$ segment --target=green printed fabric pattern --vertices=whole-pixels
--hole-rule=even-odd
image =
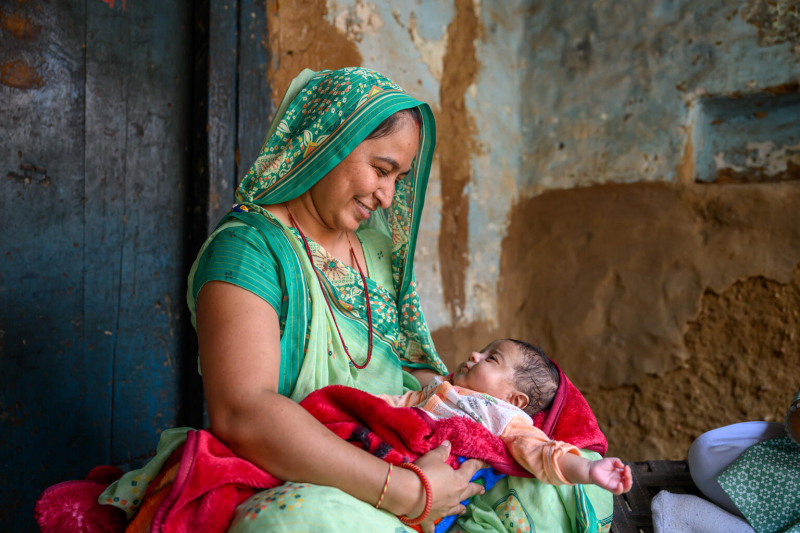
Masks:
[[[186,441],[186,434],[194,428],[185,427],[168,429],[161,433],[155,456],[143,468],[131,471],[125,474],[117,481],[111,484],[98,498],[98,503],[115,506],[125,511],[127,518],[131,519],[139,508],[148,487],[160,472],[163,466],[171,454]]]
[[[717,481],[751,525],[759,533],[800,533],[800,445],[796,444],[788,435],[756,444],[749,448],[717,477]]]
[[[336,488],[300,483],[287,483],[278,487],[258,493],[238,507],[228,533],[316,533],[320,532],[333,533],[373,532],[378,533],[413,533],[414,529],[404,526],[393,514],[356,499]]]
[[[594,485],[547,485],[536,479],[511,477],[505,477],[483,495],[473,497],[465,515],[459,518],[447,533],[608,533],[613,517],[613,497],[611,493]],[[581,450],[581,455],[592,460],[601,459],[600,455],[594,452]]]
[[[211,235],[202,248],[190,273],[187,299],[194,325],[197,294],[207,281],[218,280],[238,285],[263,298],[274,308],[279,318],[281,356],[279,382],[279,393],[289,396],[294,387],[304,359],[304,355],[310,332],[311,304],[305,284],[294,282],[301,274],[301,264],[293,248],[285,238],[281,225],[257,219],[258,229],[230,217]],[[287,332],[287,322],[291,325]]]
[[[364,251],[370,276],[367,280],[373,315],[373,358],[365,369],[359,370],[349,362],[336,330],[337,324],[354,359],[361,363],[366,357],[369,334],[362,281],[359,273],[331,256],[313,240],[309,240],[314,265],[309,262],[299,234],[294,228],[286,227],[269,212],[259,213],[239,211],[239,206],[228,218],[237,221],[249,221],[247,228],[254,228],[263,235],[261,245],[276,248],[275,241],[283,243],[290,249],[286,252],[297,261],[297,267],[285,260],[276,270],[249,247],[240,246],[238,250],[229,249],[225,239],[247,231],[245,227],[224,228],[205,251],[190,283],[193,294],[197,294],[203,283],[215,279],[241,285],[276,302],[282,330],[281,386],[279,392],[298,401],[314,390],[330,384],[348,385],[373,393],[389,392],[401,395],[405,389],[401,361],[403,353],[402,333],[399,328],[389,258],[392,246],[390,238],[366,226],[357,232]],[[318,302],[312,313],[304,315],[286,311],[292,301],[305,302]],[[234,272],[226,270],[232,262],[247,266]],[[325,294],[324,298],[312,268],[319,272]],[[325,303],[325,296],[331,304],[336,320],[331,315]],[[314,283],[304,283],[310,276]],[[299,342],[287,343],[292,337]],[[272,276],[277,270],[277,279]]]
[[[281,265],[289,261],[290,257],[286,256],[276,258],[261,232],[252,226],[231,220],[217,231],[199,256],[204,268],[191,274],[192,290],[190,297],[190,307],[194,308],[198,292],[207,281],[218,280],[234,284],[256,294],[271,305],[283,322],[285,317],[281,316],[283,312],[284,290],[282,286],[282,274],[279,270]],[[293,250],[289,249],[290,254],[294,255]]]

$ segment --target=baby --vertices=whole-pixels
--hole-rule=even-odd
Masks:
[[[594,484],[617,494],[629,491],[632,483],[630,468],[614,457],[593,461],[582,457],[575,446],[563,442],[550,440],[543,431],[535,427],[531,417],[551,405],[559,386],[559,371],[540,349],[520,341],[506,339],[493,342],[480,352],[475,352],[450,375],[443,377],[436,376],[422,391],[412,391],[400,396],[378,395],[395,407],[419,407],[434,418],[446,418],[455,416],[470,417],[503,440],[510,453],[519,464],[538,479],[551,485],[570,484]]]

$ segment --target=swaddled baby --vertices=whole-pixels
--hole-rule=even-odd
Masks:
[[[544,432],[533,425],[532,416],[550,407],[559,387],[559,371],[540,349],[520,341],[506,339],[495,341],[480,352],[475,352],[450,375],[443,377],[434,377],[422,391],[411,391],[401,396],[377,395],[395,407],[417,407],[436,419],[458,416],[471,418],[502,439],[510,453],[520,465],[543,482],[554,485],[567,484],[595,484],[616,494],[627,492],[632,484],[630,469],[617,458],[607,458],[595,461],[582,457],[575,446],[563,442],[550,440]]]

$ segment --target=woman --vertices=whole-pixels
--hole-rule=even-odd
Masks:
[[[413,272],[414,250],[435,141],[435,126],[429,106],[412,98],[390,80],[367,69],[349,68],[336,71],[304,72],[288,87],[260,154],[237,190],[237,203],[205,243],[190,274],[188,300],[198,334],[204,387],[212,430],[233,452],[289,483],[245,501],[231,526],[231,531],[406,531],[396,516],[419,517],[427,500],[421,476],[397,467],[389,478],[386,463],[333,435],[295,403],[325,385],[343,384],[374,393],[400,394],[424,386],[433,375],[447,372],[434,349],[419,303]],[[423,456],[416,463],[430,482],[433,501],[424,529],[432,531],[432,520],[466,511],[459,501],[484,492],[482,487],[468,482],[483,463],[471,459],[456,472],[443,462],[450,451],[445,444]],[[153,479],[170,453],[185,440],[185,429],[162,433],[157,457],[143,470],[127,474],[99,498],[134,512],[144,484]],[[282,505],[257,505],[259,513],[246,513],[256,503],[277,501]]]

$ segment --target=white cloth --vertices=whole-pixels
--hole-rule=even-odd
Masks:
[[[439,376],[434,376],[424,391],[415,407],[419,407],[438,419],[444,419],[454,417],[467,417],[484,426],[495,436],[500,436],[506,433],[506,427],[512,422],[526,426],[533,426],[533,421],[529,415],[519,408],[511,404],[487,394],[455,386],[445,381]]]
[[[772,422],[745,422],[727,426],[710,431],[698,437],[692,445],[688,454],[688,461],[690,472],[695,484],[706,497],[730,513],[742,517],[741,513],[716,481],[716,477],[747,449],[757,443],[786,435],[783,424]]]
[[[666,491],[660,491],[652,501],[652,512],[654,533],[755,533],[754,529],[742,518],[732,515],[713,504],[696,496],[684,494],[673,494]]]

